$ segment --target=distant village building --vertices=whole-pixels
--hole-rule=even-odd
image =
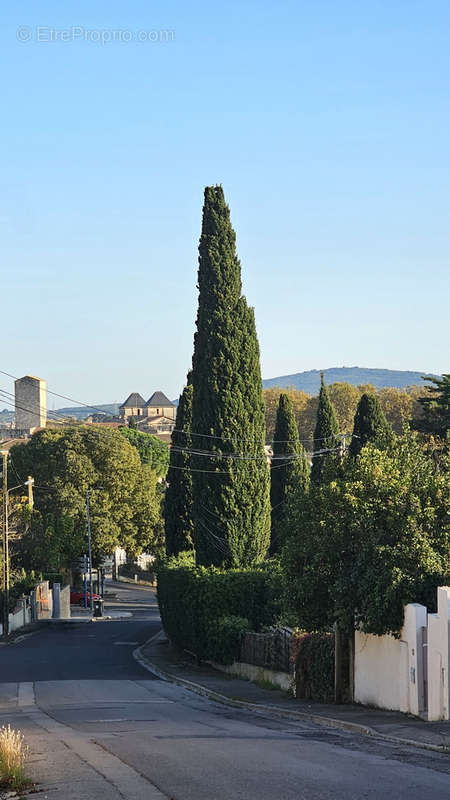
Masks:
[[[37,429],[46,427],[47,415],[46,381],[37,377],[27,375],[15,381],[15,429],[30,433]]]
[[[143,398],[139,393],[135,392],[131,393],[125,401],[119,408],[119,415],[122,422],[128,422],[133,418],[139,430],[146,432],[161,434],[170,434],[173,430],[175,426],[176,408],[175,404],[170,401],[162,391],[155,391],[146,403]]]

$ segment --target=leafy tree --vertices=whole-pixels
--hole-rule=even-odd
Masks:
[[[169,464],[169,446],[152,434],[136,430],[129,427],[120,427],[119,431],[138,451],[142,462],[154,470],[159,477],[166,475]]]
[[[329,394],[331,402],[334,408],[338,424],[339,430],[344,433],[350,433],[353,428],[354,417],[361,394],[358,388],[346,382],[337,382],[329,385]]]
[[[366,632],[377,634],[398,633],[403,625],[403,606],[409,602],[422,602],[432,609],[435,603],[435,586],[449,581],[450,511],[450,496],[448,492],[450,460],[448,455],[442,456],[439,469],[423,449],[415,434],[408,433],[396,439],[389,450],[381,450],[369,443],[357,459],[350,460],[345,474],[330,482],[312,487],[310,494],[297,508],[291,508],[291,525],[296,534],[290,538],[283,552],[288,602],[296,610],[300,625],[310,630],[327,629],[335,622],[349,634],[357,624]]]
[[[291,402],[287,394],[281,393],[279,401],[273,446],[273,455],[271,471],[271,487],[270,491],[271,509],[271,553],[276,553],[281,549],[286,533],[286,514],[287,502],[293,494],[299,500],[299,494],[306,491],[309,481],[309,466],[299,439],[298,431]]]
[[[376,395],[364,393],[359,401],[355,416],[352,439],[349,448],[350,455],[354,457],[358,455],[363,447],[369,442],[380,448],[387,448],[392,441],[392,430],[387,421],[381,407],[380,401]]]
[[[130,416],[129,420],[128,421],[128,428],[132,430],[137,430],[137,424],[135,419],[134,416]]]
[[[170,556],[193,549],[192,474],[190,470],[191,458],[190,452],[191,446],[192,401],[193,389],[189,374],[187,384],[180,397],[177,412],[175,429],[172,434],[172,445],[170,453],[170,463],[167,479],[168,485],[165,498],[164,511],[166,553]]]
[[[253,309],[249,308],[241,292],[241,270],[235,247],[235,234],[230,221],[230,214],[221,186],[205,188],[202,229],[199,248],[199,267],[198,274],[199,300],[194,347],[192,376],[193,390],[192,433],[195,449],[202,451],[202,456],[193,456],[194,540],[198,564],[252,565],[263,559],[268,548],[270,532],[269,475],[264,450],[265,430],[259,352]]]
[[[286,388],[272,387],[263,390],[263,394],[265,406],[266,432],[266,441],[270,444],[275,437],[275,430],[279,401],[281,392],[288,396],[292,406],[297,426],[299,428],[301,416],[304,414],[310,396],[306,392],[290,387]]]
[[[433,434],[445,439],[448,431],[450,430],[450,374],[443,374],[441,378],[423,378],[433,385],[427,387],[427,395],[419,399],[422,409],[423,415],[421,420],[417,420],[415,424],[418,430],[426,433]]]
[[[335,468],[338,458],[335,452],[339,445],[339,427],[333,405],[330,399],[329,393],[324,381],[324,376],[322,372],[321,377],[321,387],[319,395],[316,426],[314,432],[314,453],[312,461],[311,480],[317,484],[331,476]]]
[[[42,532],[47,565],[62,566],[68,565],[75,554],[80,555],[86,550],[86,491],[91,490],[90,499],[93,558],[95,562],[103,555],[111,553],[116,546],[123,546],[131,555],[153,548],[159,511],[159,499],[156,492],[156,473],[141,462],[138,452],[118,430],[102,430],[89,426],[38,431],[28,443],[14,446],[10,452],[19,475],[34,475],[35,513],[30,535],[36,539]]]

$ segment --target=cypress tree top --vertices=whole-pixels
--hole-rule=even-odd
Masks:
[[[316,483],[320,483],[323,476],[338,458],[337,453],[320,453],[317,451],[336,450],[339,445],[339,427],[337,419],[322,372],[321,375],[321,387],[319,395],[319,400],[317,412],[317,420],[314,435],[314,451],[311,475],[311,480]]]
[[[255,563],[263,558],[267,549],[269,533],[269,474],[264,452],[265,424],[258,346],[253,310],[249,308],[241,292],[240,263],[235,251],[235,236],[230,220],[230,214],[221,186],[205,188],[202,229],[199,248],[199,266],[198,275],[199,301],[192,370],[193,396],[192,435],[194,448],[203,454],[193,457],[194,537],[198,563],[235,565]]]
[[[361,396],[355,415],[352,440],[349,447],[349,452],[351,456],[355,456],[359,454],[361,450],[368,442],[372,442],[381,449],[386,448],[392,440],[392,429],[387,421],[383,411],[378,397],[373,394],[366,393]]]

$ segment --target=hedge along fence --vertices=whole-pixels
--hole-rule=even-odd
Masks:
[[[216,661],[226,664],[238,659],[243,635],[248,630],[259,631],[262,627],[272,624],[279,611],[281,592],[281,578],[279,569],[271,565],[259,568],[226,570],[210,567],[180,566],[165,562],[158,569],[158,599],[163,626],[170,640],[179,647],[193,652],[199,659]]]
[[[285,628],[274,628],[264,633],[246,632],[242,638],[239,657],[239,661],[277,671],[289,673],[294,672],[293,649],[295,640],[292,629]]]
[[[311,633],[299,632],[293,635],[293,658],[295,666],[295,696],[299,698],[306,698],[326,702],[334,701],[334,659],[335,655],[334,634],[330,633]]]

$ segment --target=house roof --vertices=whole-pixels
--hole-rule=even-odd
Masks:
[[[174,405],[166,396],[163,392],[159,391],[155,391],[146,403],[146,407],[174,407]]]
[[[136,407],[145,407],[145,402],[141,395],[136,392],[132,392],[129,396],[125,401],[119,408]]]

